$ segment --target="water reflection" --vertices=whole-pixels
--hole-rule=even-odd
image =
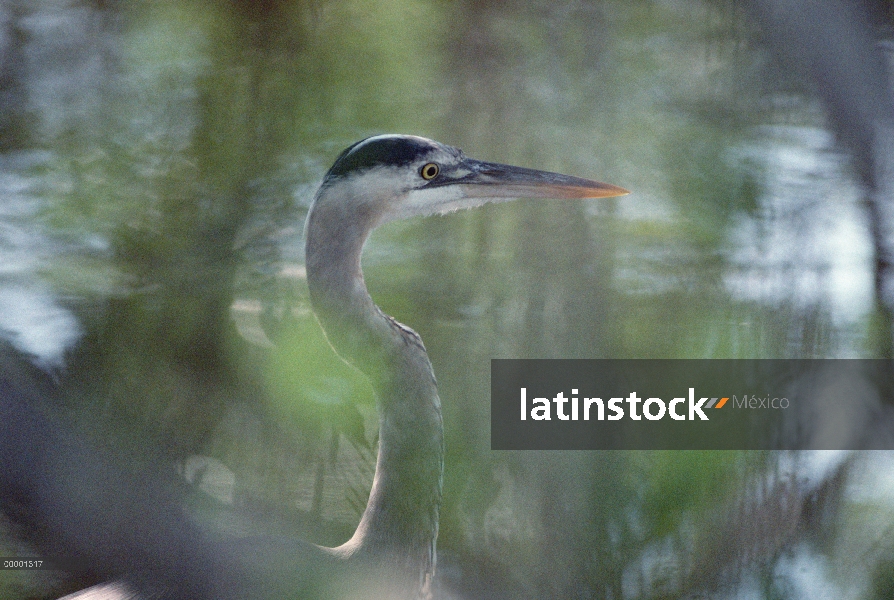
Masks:
[[[35,356],[38,363],[49,368],[58,368],[63,362],[63,351],[80,337],[81,327],[73,315],[65,309],[51,286],[35,277],[35,273],[51,267],[54,258],[66,250],[66,245],[54,239],[39,220],[40,201],[36,193],[39,183],[27,171],[43,164],[47,157],[44,153],[9,152],[0,163],[0,188],[4,201],[0,215],[0,276],[0,329],[23,350]]]
[[[822,128],[790,125],[761,128],[757,146],[741,148],[735,159],[756,165],[764,176],[766,193],[761,199],[758,215],[742,214],[734,222],[728,260],[731,264],[725,281],[733,297],[776,305],[794,303],[801,311],[813,307],[828,313],[836,330],[846,334],[847,327],[867,318],[874,308],[871,240],[865,214],[860,208],[861,191],[847,173],[847,158],[837,148],[829,131]],[[829,353],[833,356],[861,355],[859,341],[845,338]]]
[[[302,270],[301,225],[316,182],[342,147],[368,134],[390,131],[424,134],[464,148],[472,156],[593,177],[635,190],[623,199],[583,203],[523,202],[440,218],[392,224],[374,234],[364,258],[368,286],[383,309],[420,332],[433,359],[443,401],[448,450],[441,529],[441,589],[446,597],[681,597],[707,589],[729,598],[815,597],[809,583],[843,597],[886,597],[892,542],[887,460],[875,454],[842,457],[811,486],[810,456],[679,453],[492,453],[489,448],[488,370],[490,358],[874,357],[884,355],[889,332],[876,295],[872,213],[867,211],[861,160],[838,144],[827,102],[793,68],[781,67],[749,12],[726,2],[383,2],[372,8],[354,1],[183,4],[21,3],[4,10],[0,188],[4,191],[0,236],[0,326],[20,348],[58,360],[58,347],[82,340],[68,358],[65,411],[92,436],[139,451],[150,443],[186,472],[198,463],[224,469],[214,482],[193,476],[196,518],[228,532],[288,531],[333,544],[354,527],[372,472],[376,432],[371,393],[363,379],[333,356],[308,308]],[[0,596],[24,598],[38,583],[0,571]],[[865,557],[862,568],[838,560],[853,552]]]

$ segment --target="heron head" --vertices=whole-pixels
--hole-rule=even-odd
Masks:
[[[415,216],[439,214],[515,198],[597,198],[623,195],[629,193],[625,189],[605,183],[554,173],[476,160],[466,157],[461,150],[421,137],[402,135],[381,135],[364,139],[347,148],[337,159],[326,175],[316,202],[326,202],[329,197],[364,215],[373,227],[389,221]]]

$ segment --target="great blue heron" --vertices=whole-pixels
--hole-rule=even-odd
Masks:
[[[562,198],[598,198],[627,194],[623,188],[586,179],[470,159],[458,149],[424,138],[404,135],[381,135],[359,141],[342,152],[326,175],[308,214],[306,229],[307,281],[314,310],[336,352],[367,375],[376,393],[380,420],[379,453],[370,498],[353,538],[333,551],[345,559],[374,562],[384,567],[390,582],[403,597],[427,596],[434,569],[444,452],[441,408],[434,374],[420,335],[385,314],[374,304],[365,286],[361,266],[361,250],[374,227],[397,219],[438,214],[521,197]]]
[[[368,236],[377,226],[397,219],[443,213],[521,197],[560,198],[598,198],[627,194],[624,188],[575,177],[470,159],[457,149],[419,136],[381,135],[361,140],[343,151],[326,174],[309,211],[306,226],[307,281],[313,308],[329,340],[339,355],[365,373],[375,390],[380,420],[379,448],[375,476],[366,509],[351,540],[336,548],[325,548],[299,541],[262,539],[212,543],[225,554],[217,560],[222,576],[210,575],[211,580],[226,579],[234,585],[215,580],[216,596],[266,598],[313,598],[429,598],[435,566],[444,451],[441,409],[433,370],[419,334],[380,311],[367,292],[361,268],[361,253]],[[121,598],[125,588],[115,585],[73,598]]]

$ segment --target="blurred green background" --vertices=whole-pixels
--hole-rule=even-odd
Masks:
[[[373,395],[364,378],[335,357],[310,310],[303,271],[302,224],[318,181],[342,149],[365,136],[388,132],[420,134],[462,148],[472,157],[595,178],[633,190],[629,196],[595,202],[521,201],[452,215],[390,224],[373,234],[364,254],[365,280],[381,309],[419,331],[429,350],[441,391],[447,442],[438,583],[444,598],[680,598],[703,592],[721,598],[890,598],[894,590],[894,484],[880,469],[888,455],[831,456],[818,485],[808,457],[757,453],[492,452],[489,448],[490,358],[829,358],[885,356],[887,334],[873,294],[873,248],[861,184],[812,84],[777,58],[743,4],[727,0],[603,1],[358,0],[121,2],[46,1],[4,3],[0,122],[0,173],[6,222],[22,235],[3,237],[3,286],[46,290],[77,315],[83,337],[67,358],[66,411],[97,439],[162,449],[193,485],[195,518],[228,532],[292,531],[318,543],[337,544],[349,537],[364,505],[373,472],[377,429]],[[0,597],[40,597],[42,581],[18,572],[0,572]]]

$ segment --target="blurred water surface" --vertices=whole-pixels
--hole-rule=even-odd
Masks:
[[[48,1],[6,3],[0,11],[0,96],[0,329],[47,364],[60,365],[67,346],[66,412],[99,438],[160,448],[196,488],[196,517],[230,533],[292,530],[320,543],[339,543],[354,529],[372,480],[376,430],[373,396],[364,379],[332,354],[310,310],[304,281],[302,227],[316,184],[342,148],[367,135],[388,132],[419,134],[461,147],[469,156],[604,180],[633,190],[629,196],[596,202],[521,201],[454,215],[389,224],[373,235],[364,254],[365,281],[382,309],[422,334],[439,379],[448,449],[440,541],[441,594],[449,598],[678,598],[704,591],[721,598],[820,598],[890,598],[894,535],[890,458],[880,454],[797,455],[714,453],[496,453],[489,450],[489,359],[498,358],[831,358],[884,356],[884,325],[876,308],[870,223],[857,173],[813,87],[776,58],[744,4],[720,1],[593,2],[385,0],[91,3]],[[0,595],[13,599],[34,593],[34,581],[0,573]]]

